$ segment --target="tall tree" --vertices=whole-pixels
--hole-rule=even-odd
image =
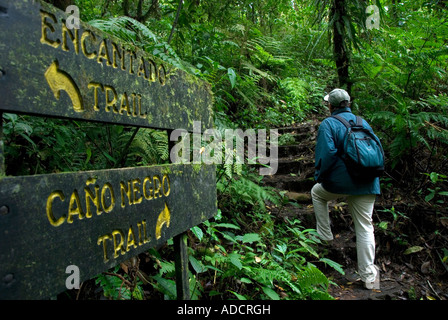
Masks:
[[[315,12],[315,23],[320,23],[324,21],[328,21],[327,26],[329,37],[332,47],[334,60],[336,65],[339,83],[339,86],[345,88],[350,94],[352,83],[349,71],[351,63],[352,49],[360,49],[359,33],[361,29],[368,31],[366,28],[366,9],[368,4],[362,0],[312,0],[311,2]],[[375,2],[379,5],[378,1]]]
[[[350,58],[351,50],[347,35],[348,31],[346,27],[350,28],[349,23],[345,23],[349,20],[347,13],[347,0],[333,0],[331,6],[329,16],[330,24],[329,28],[331,28],[332,36],[333,53],[338,75],[339,85],[341,87],[345,87],[349,95],[351,91],[351,81],[349,75]]]
[[[151,3],[147,9],[145,13],[143,9],[144,0],[138,0],[136,7],[136,12],[133,14],[130,13],[130,4],[131,6],[130,0],[123,0],[123,9],[124,15],[131,17],[140,22],[144,22],[145,21],[150,17],[152,16],[158,19],[160,19],[160,13],[159,0],[151,0]]]

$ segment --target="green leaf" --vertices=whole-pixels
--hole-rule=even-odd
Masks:
[[[405,256],[406,255],[418,252],[424,249],[423,247],[419,246],[413,246],[409,248],[404,251]]]
[[[241,256],[239,254],[235,253],[232,253],[228,255],[229,258],[231,263],[236,266],[240,271],[242,268],[243,267],[241,262],[240,259]]]
[[[237,293],[231,290],[228,290],[228,292],[230,292],[235,295],[238,299],[239,300],[247,300],[245,296],[244,298],[244,296]]]
[[[243,236],[242,241],[244,243],[252,243],[258,241],[260,241],[260,237],[259,234],[255,233],[248,233]]]
[[[232,89],[235,87],[236,83],[236,75],[235,71],[231,68],[228,68],[227,72],[228,74]]]
[[[303,247],[311,254],[317,258],[319,258],[319,254],[310,246],[305,242],[300,240],[299,241],[299,242],[302,246]]]
[[[239,280],[243,283],[249,284],[253,283],[252,282],[249,278],[243,277]]]
[[[429,202],[430,201],[434,198],[435,194],[435,192],[432,192],[425,197],[425,201]]]
[[[319,261],[326,263],[328,265],[340,273],[340,274],[345,275],[345,273],[343,269],[342,270],[342,265],[341,265],[334,261],[330,259],[326,258],[321,258]]]
[[[190,229],[194,235],[198,238],[199,241],[202,241],[203,235],[203,231],[197,226],[195,226]]]
[[[85,165],[87,165],[88,161],[89,162],[92,155],[92,151],[90,147],[89,146],[86,150],[87,157],[85,161]]]
[[[195,271],[197,273],[201,273],[206,271],[207,269],[202,263],[192,256],[190,254],[189,259],[190,263]]]
[[[280,300],[280,298],[278,294],[273,290],[270,288],[266,287],[262,287],[263,292],[271,299],[274,300]]]
[[[438,178],[439,175],[435,172],[431,172],[430,177],[431,181],[434,183],[438,182],[439,179]]]
[[[216,224],[215,227],[231,228],[232,229],[240,229],[240,227],[234,224],[228,223],[218,223],[220,224]]]
[[[379,223],[378,226],[380,228],[383,230],[387,230],[388,226],[388,222],[387,221],[383,221]]]

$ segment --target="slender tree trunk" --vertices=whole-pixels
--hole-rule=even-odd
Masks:
[[[178,7],[175,19],[173,23],[171,31],[169,37],[167,41],[168,45],[170,43],[174,33],[175,29],[177,25],[178,19],[182,8],[183,2],[183,0],[179,0],[179,1]]]
[[[332,27],[333,39],[333,53],[338,75],[339,87],[345,88],[350,95],[351,83],[349,75],[350,57],[350,49],[345,36],[345,26],[343,17],[347,15],[347,0],[334,0],[330,12],[330,21],[333,21]]]
[[[74,4],[73,2],[75,1],[71,0],[48,0],[45,2],[47,2],[64,11],[65,11],[68,6]]]

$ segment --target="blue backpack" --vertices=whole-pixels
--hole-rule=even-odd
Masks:
[[[363,126],[361,117],[356,116],[356,124],[352,120],[349,122],[343,118],[337,115],[331,116],[343,123],[347,129],[343,144],[343,152],[340,152],[341,156],[345,163],[348,171],[354,180],[367,182],[372,180],[377,177],[381,176],[384,172],[384,164],[385,158],[383,149],[379,139],[375,134]]]

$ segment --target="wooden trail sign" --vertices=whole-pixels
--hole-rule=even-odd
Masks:
[[[178,298],[188,298],[189,293],[187,276],[188,260],[186,253],[184,232],[210,218],[216,213],[216,185],[214,165],[190,165],[172,164],[148,167],[128,168],[15,177],[4,177],[3,143],[0,139],[0,299],[34,299],[49,298],[66,289],[67,266],[79,267],[81,281],[89,279],[136,255],[173,237],[179,260],[176,264]],[[79,29],[68,29],[65,25],[65,13],[37,0],[0,0],[0,29],[9,31],[0,33],[0,112],[8,112],[118,124],[139,127],[193,130],[193,121],[201,121],[203,128],[212,127],[212,94],[207,84],[134,47],[83,23]]]
[[[209,85],[131,45],[82,22],[79,29],[68,29],[65,22],[67,14],[49,5],[32,0],[1,0],[0,5],[3,9],[0,15],[0,34],[1,106],[4,111],[54,116],[59,117],[163,129],[185,129],[191,132],[193,121],[201,121],[204,129],[212,127],[212,101]]]
[[[66,269],[68,265],[77,265],[84,281],[143,251],[156,246],[213,216],[213,208],[216,201],[214,166],[167,165],[162,166],[118,169],[4,178],[0,183],[0,201],[3,211],[0,221],[0,266],[2,281],[0,289],[0,299],[48,297],[65,289]]]

